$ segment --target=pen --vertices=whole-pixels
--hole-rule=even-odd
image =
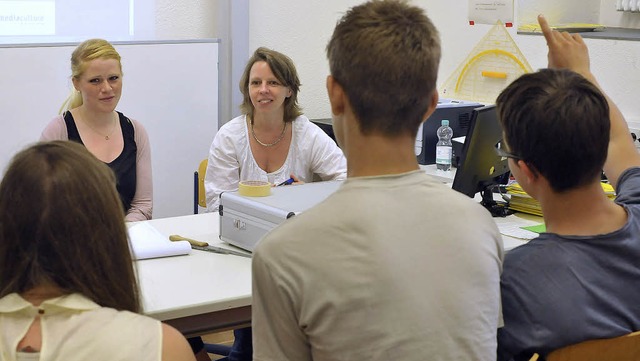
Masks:
[[[289,185],[291,184],[295,181],[294,180],[292,177],[276,185],[279,186]]]

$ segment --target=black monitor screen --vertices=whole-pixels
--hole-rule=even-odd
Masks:
[[[496,151],[502,140],[502,129],[498,119],[495,104],[475,109],[472,113],[469,125],[469,129],[462,149],[461,166],[457,169],[452,188],[470,197],[474,197],[477,192],[483,192],[483,204],[488,207],[495,204],[491,195],[491,188],[498,184],[506,184],[509,176],[508,159],[498,155]]]
[[[473,109],[481,106],[481,104],[472,102],[441,99],[438,103],[437,107],[427,120],[422,124],[418,132],[416,142],[416,152],[418,163],[425,165],[435,163],[435,159],[436,145],[438,141],[437,130],[441,125],[441,121],[445,119],[449,120],[449,126],[453,129],[453,138],[464,136],[468,133],[469,122]],[[454,148],[455,157],[452,161],[456,167],[460,164],[459,159],[458,150]]]

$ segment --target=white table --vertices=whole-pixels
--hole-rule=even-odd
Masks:
[[[419,165],[422,170],[427,174],[438,180],[451,186],[455,178],[457,168],[453,167],[448,171],[437,170],[436,164],[431,164],[427,165]],[[516,213],[516,217],[510,217],[510,223],[518,223],[517,219],[521,219],[521,223],[520,226],[528,226],[532,223],[543,223],[542,217],[534,216],[521,213]],[[508,251],[527,242],[526,240],[511,237],[503,235],[502,234],[504,250]],[[505,220],[495,216],[494,220],[497,224],[499,228],[505,223]],[[477,193],[474,199],[479,202],[482,200],[480,193]],[[493,198],[498,201],[502,201],[501,197],[496,194]]]
[[[251,321],[251,258],[193,250],[190,255],[151,259],[136,261],[142,296],[144,313],[172,325],[188,337],[249,326]],[[151,220],[149,223],[166,236],[176,234],[222,246],[233,247],[219,240],[219,217],[217,213],[202,214]],[[506,251],[525,243],[523,240],[503,236],[504,247]],[[533,216],[522,216],[531,219]]]
[[[151,259],[136,261],[142,297],[144,313],[172,325],[187,336],[193,336],[251,325],[251,258],[219,254],[196,250],[192,250],[191,255]],[[202,214],[151,220],[147,221],[166,236],[176,234],[214,244],[222,243],[219,239],[219,217],[217,213]]]
[[[436,164],[423,165],[421,164],[418,166],[427,174],[445,183],[453,183],[457,169],[457,168],[453,167],[448,171],[437,170]]]

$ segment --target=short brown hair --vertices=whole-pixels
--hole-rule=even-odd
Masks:
[[[279,52],[263,47],[257,48],[247,63],[239,84],[242,93],[244,98],[240,108],[243,113],[248,115],[250,119],[253,119],[254,108],[250,98],[249,85],[250,72],[253,64],[259,61],[263,61],[267,63],[275,76],[282,85],[290,88],[292,95],[284,100],[284,122],[290,122],[294,120],[302,114],[302,110],[298,103],[297,96],[301,84],[293,61],[285,55]]]
[[[343,88],[360,123],[360,128],[363,134],[376,133],[392,136],[409,133],[415,135],[431,102],[431,95],[436,88],[436,82],[441,52],[438,31],[422,9],[396,0],[375,0],[351,8],[338,23],[328,44],[327,49],[331,75]]]
[[[139,293],[131,257],[122,207],[115,185],[115,177],[112,171],[95,157],[83,145],[68,141],[55,141],[36,144],[18,153],[11,162],[0,185],[0,298],[13,292],[21,294],[37,286],[52,285],[60,288],[64,294],[80,293],[103,307],[140,312]]]

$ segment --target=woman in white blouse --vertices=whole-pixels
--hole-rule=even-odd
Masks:
[[[290,58],[276,51],[261,47],[256,50],[246,66],[239,85],[245,99],[241,107],[243,114],[222,125],[211,144],[205,180],[206,202],[209,211],[217,211],[219,194],[224,191],[236,191],[240,181],[251,180],[262,180],[276,185],[292,177],[295,182],[312,182],[315,176],[322,180],[346,179],[346,161],[342,152],[328,135],[303,115],[297,101],[300,82],[294,65]]]

